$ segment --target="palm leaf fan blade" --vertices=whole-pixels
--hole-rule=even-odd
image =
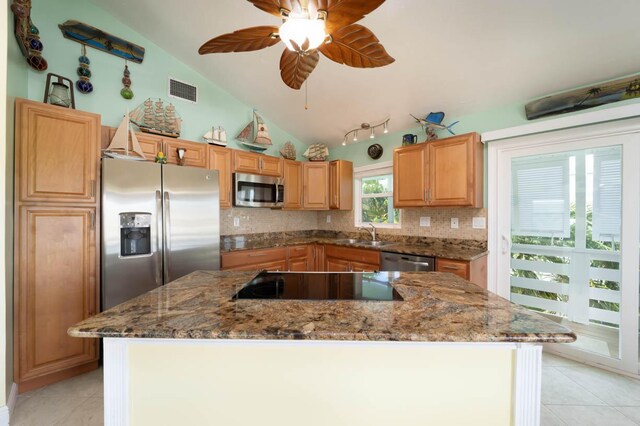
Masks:
[[[381,5],[386,0],[316,0],[313,2],[317,3],[317,10],[323,10],[327,12],[327,19],[325,24],[328,35],[335,31],[341,28],[358,22]]]
[[[396,60],[388,54],[377,38],[370,30],[363,26],[358,24],[353,24],[336,31],[332,36],[332,42],[323,45],[318,49],[328,58],[338,63],[358,68],[370,68],[381,67],[392,63]]]
[[[286,85],[294,89],[299,90],[316,66],[319,60],[319,55],[316,49],[305,54],[300,54],[296,52],[285,49],[282,54],[280,62],[281,78]]]
[[[291,0],[247,0],[259,9],[263,11],[278,17],[281,18],[281,10],[290,11],[293,9]]]
[[[274,26],[257,26],[243,29],[216,37],[206,42],[200,47],[199,52],[201,55],[213,53],[243,52],[260,50],[277,44],[280,40],[277,36],[278,31],[278,27]]]

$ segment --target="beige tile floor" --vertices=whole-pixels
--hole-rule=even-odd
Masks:
[[[640,426],[640,381],[581,364],[549,354],[543,354],[543,370],[541,426]],[[79,426],[103,425],[102,369],[30,392],[20,396],[11,417],[11,426],[46,426],[50,425]]]

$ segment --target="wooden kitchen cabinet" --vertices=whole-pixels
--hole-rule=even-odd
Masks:
[[[207,168],[208,157],[207,152],[208,144],[188,141],[184,140],[163,138],[163,151],[167,158],[167,164],[178,164],[178,149],[185,149],[184,160],[184,166]]]
[[[19,207],[16,226],[15,278],[14,377],[21,393],[96,368],[99,356],[98,339],[79,339],[68,336],[67,328],[97,313],[99,304],[98,284],[99,280],[96,244],[96,209],[92,208],[26,206]]]
[[[366,272],[379,270],[380,266],[380,252],[375,250],[361,249],[348,247],[329,245],[325,245],[325,265],[326,271],[343,272]]]
[[[233,150],[233,172],[256,174],[269,176],[282,177],[283,171],[283,160],[279,158],[251,152],[237,150]]]
[[[210,145],[208,147],[208,168],[212,170],[217,170],[219,175],[219,186],[220,208],[228,208],[232,207],[232,186],[233,186],[231,169],[232,167],[232,151],[227,148]]]
[[[136,132],[136,137],[147,161],[155,161],[157,153],[163,149],[163,139],[159,136],[140,132]],[[113,127],[102,126],[103,130],[102,149],[106,149],[109,145],[114,136],[117,129]],[[130,132],[129,134],[129,140],[131,139]]]
[[[290,209],[295,210],[303,208],[303,167],[301,162],[285,159],[283,162],[283,181],[285,190],[284,195],[284,209]]]
[[[483,147],[478,133],[471,133],[464,135],[450,137],[445,139],[432,141],[427,144],[429,163],[429,205],[434,207],[441,206],[465,206],[481,208],[483,201]]]
[[[289,271],[295,271],[299,272],[312,271],[314,270],[313,253],[313,245],[302,245],[298,246],[294,246],[288,247],[288,253],[287,266]]]
[[[277,248],[235,251],[235,252],[222,253],[221,258],[221,270],[259,270],[263,269],[268,270],[287,270],[287,247],[282,248]]]
[[[476,132],[394,149],[394,207],[423,207],[427,206],[440,207],[482,207],[483,171],[483,150],[479,135]]]
[[[303,208],[309,210],[329,210],[329,163],[325,162],[309,162],[303,164]]]
[[[99,173],[98,167],[100,155],[101,128],[99,115],[22,99],[16,99],[15,147],[16,198],[21,202],[40,202],[38,201],[85,203],[92,204],[96,202]]]
[[[313,251],[313,268],[310,270],[320,272],[325,271],[325,246],[321,244],[314,244]]]
[[[347,210],[353,210],[353,162],[342,160],[336,160],[329,163],[329,181],[330,209]]]
[[[436,258],[436,272],[447,272],[452,273],[462,278],[472,282],[486,289],[487,287],[487,257],[486,255],[470,261]]]
[[[78,339],[67,336],[67,328],[99,312],[99,234],[97,230],[100,218],[100,151],[102,138],[108,138],[109,132],[101,127],[99,115],[21,99],[16,99],[15,140],[14,270],[14,355],[14,379],[20,393],[62,380],[98,368],[99,339]]]

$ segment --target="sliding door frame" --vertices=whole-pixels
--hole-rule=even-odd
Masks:
[[[629,135],[623,143],[622,207],[621,254],[621,302],[620,359],[608,358],[565,345],[561,346],[557,344],[545,345],[545,350],[566,355],[580,361],[637,376],[638,372],[638,302],[640,287],[638,281],[639,270],[640,202],[640,117],[623,120],[513,138],[488,143],[488,216],[489,230],[488,289],[510,300],[511,204],[511,158],[593,148],[611,145],[607,138],[616,136]]]

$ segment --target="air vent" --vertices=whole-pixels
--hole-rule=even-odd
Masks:
[[[197,103],[197,87],[193,85],[174,79],[170,77],[169,80],[169,96],[175,98],[181,99],[193,103]]]

